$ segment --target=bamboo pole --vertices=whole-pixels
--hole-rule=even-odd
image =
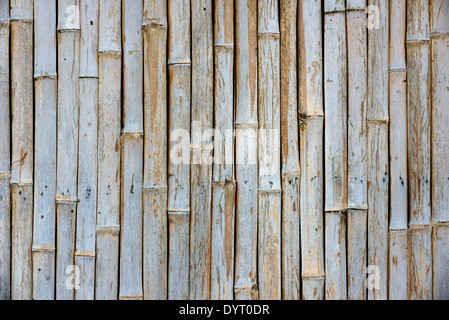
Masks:
[[[99,98],[98,129],[98,181],[97,224],[95,298],[99,300],[117,299],[118,295],[119,242],[120,222],[120,178],[121,174],[120,165],[121,97],[121,67],[122,63],[121,22],[121,0],[108,1],[100,0],[99,8],[99,43],[98,47],[99,67],[99,83],[98,94]]]
[[[409,185],[409,223],[411,231],[410,238],[410,299],[432,299],[431,225],[431,142],[430,85],[430,60],[429,1],[407,1],[407,70],[408,120],[408,163]]]
[[[259,294],[257,275],[257,226],[258,210],[257,199],[258,167],[257,160],[254,156],[258,153],[257,138],[258,121],[257,80],[257,0],[235,1],[235,98],[236,158],[236,181],[237,185],[236,198],[236,227],[234,292],[236,300],[244,300],[257,299]]]
[[[138,1],[132,0],[122,0],[123,30],[123,119],[122,147],[121,208],[120,264],[120,282],[119,298],[126,300],[143,300],[143,286],[142,277],[143,273],[142,228],[143,215],[142,210],[143,162],[143,54],[142,21],[135,17],[143,17],[143,0]]]
[[[212,240],[211,263],[211,300],[232,300],[234,291],[234,244],[235,210],[234,139],[233,131],[234,125],[234,95],[233,88],[234,56],[234,4],[232,0],[215,0],[214,11],[215,22],[214,29],[214,50],[215,54],[214,67],[215,72],[214,81],[215,133],[214,140],[213,193],[212,216]]]
[[[447,141],[449,134],[448,126],[449,114],[447,110],[447,102],[449,98],[449,82],[448,78],[449,70],[449,49],[448,45],[449,39],[449,2],[442,0],[434,0],[430,2],[430,25],[432,73],[431,79],[432,137],[431,135],[432,147],[432,222],[434,223],[433,238],[433,299],[449,299],[449,272],[447,268],[449,258],[448,243],[448,230],[447,225],[437,225],[440,223],[445,223],[449,222],[449,214],[447,209],[449,205],[448,161],[449,155]]]
[[[347,246],[348,290],[348,300],[366,300],[366,251],[367,221],[367,173],[368,169],[366,112],[367,98],[367,57],[366,4],[365,0],[358,1],[348,1],[346,5],[347,33],[348,61],[348,178],[348,207],[347,232],[348,242]]]
[[[76,214],[78,197],[77,193],[78,163],[79,89],[78,81],[79,71],[79,46],[80,38],[79,11],[79,2],[74,0],[67,0],[58,2],[58,93],[57,146],[57,177],[56,200],[57,219],[56,244],[56,300],[74,300],[74,285],[66,285],[67,276],[66,271],[68,267],[74,265],[75,259],[75,232]],[[75,16],[71,20],[69,7],[73,10]]]
[[[56,214],[55,200],[56,192],[56,160],[57,106],[57,83],[56,76],[57,72],[56,27],[56,1],[34,1],[34,67],[35,89],[35,153],[34,166],[35,170],[34,201],[33,250],[32,256],[33,260],[33,300],[53,300],[55,296],[55,252],[56,232],[55,228]]]
[[[10,23],[10,13],[9,15],[10,6],[9,1],[1,1],[0,4],[0,300],[9,300],[11,296],[10,284],[11,282],[11,196],[10,191],[11,163],[10,102]]]
[[[282,182],[283,195],[282,202],[282,300],[297,300],[301,299],[300,276],[300,225],[299,214],[300,196],[299,192],[300,184],[299,143],[297,91],[297,14],[298,10],[297,0],[281,0],[280,5],[280,29],[281,47],[280,51],[281,75],[281,104]]]
[[[79,87],[80,92],[79,111],[79,139],[78,178],[78,194],[79,200],[76,221],[75,265],[79,270],[79,285],[75,291],[75,300],[93,300],[95,292],[95,253],[96,237],[95,233],[97,204],[97,161],[98,113],[98,61],[97,57],[98,45],[98,0],[80,0],[80,25],[81,29],[80,42],[80,64]]]
[[[11,205],[12,209],[11,224],[11,299],[16,300],[32,300],[32,234],[33,212],[33,145],[34,141],[33,132],[33,13],[33,1],[20,0],[10,1],[11,41],[11,115],[12,121],[11,130],[12,134],[11,165]]]
[[[324,194],[323,147],[324,123],[323,90],[322,9],[321,0],[299,1],[298,14],[298,107],[300,134],[300,161],[301,171],[300,194],[301,252],[302,298],[306,300],[324,300],[325,275],[324,264]]]
[[[169,96],[168,100],[169,106],[169,145],[168,186],[169,246],[168,296],[170,300],[177,299],[188,299],[190,295],[189,290],[189,256],[190,196],[190,140],[184,136],[190,133],[191,103],[191,70],[190,35],[190,0],[179,1],[171,0],[168,3],[168,56],[169,86]]]
[[[389,1],[368,0],[368,5],[378,9],[377,17],[373,17],[378,25],[368,27],[368,106],[367,110],[368,142],[368,203],[369,207],[368,214],[368,267],[374,267],[378,278],[378,286],[368,287],[368,300],[386,300],[388,296],[388,237],[389,181],[388,136],[389,103],[388,99],[389,77],[388,79],[389,54]]]
[[[258,267],[259,289],[260,298],[267,300],[281,300],[281,193],[280,142],[280,43],[278,5],[276,1],[259,0],[258,7],[258,72],[259,144],[259,187],[258,200],[259,214],[258,237]]]
[[[145,0],[144,5],[143,29],[144,39],[144,127],[145,131],[144,140],[144,164],[143,197],[144,204],[143,237],[144,261],[143,266],[144,274],[143,279],[144,299],[167,299],[167,245],[168,241],[167,218],[167,66],[167,4],[165,0],[155,1]]]
[[[211,276],[211,256],[212,234],[211,227],[212,211],[212,164],[201,159],[212,157],[212,147],[202,140],[202,133],[212,128],[214,99],[213,92],[214,87],[213,36],[213,8],[211,0],[197,0],[191,2],[191,28],[192,79],[191,130],[191,141],[192,145],[191,156],[191,216],[190,239],[190,300],[202,300],[210,298]]]
[[[324,2],[324,10],[325,14],[324,21],[324,66],[325,120],[325,210],[326,214],[325,219],[326,291],[326,300],[347,299],[346,266],[346,250],[345,246],[346,240],[346,218],[344,212],[347,208],[348,197],[347,166],[347,62],[345,1],[329,0]]]
[[[390,34],[389,99],[390,121],[389,125],[390,133],[390,187],[389,254],[389,276],[388,291],[389,299],[408,299],[408,252],[407,248],[408,206],[407,141],[407,114],[406,79],[407,73],[405,55],[406,11],[406,0],[390,1]]]

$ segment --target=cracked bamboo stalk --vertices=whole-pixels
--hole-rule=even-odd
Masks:
[[[389,299],[404,300],[408,298],[408,252],[407,248],[408,224],[408,201],[407,146],[407,112],[406,79],[407,73],[405,56],[406,10],[406,0],[390,1],[390,40],[389,45],[390,49],[389,74],[389,99],[390,121],[389,125],[390,135],[389,141],[390,161],[390,189],[389,252],[389,272],[388,295]]]
[[[145,0],[144,5],[143,29],[144,41],[144,149],[143,212],[144,217],[143,224],[143,269],[144,273],[143,279],[144,299],[153,300],[167,300],[168,273],[167,256],[168,233],[167,226],[167,112],[167,6],[166,0],[153,1]]]
[[[97,57],[98,43],[98,0],[80,0],[80,24],[81,28],[80,43],[80,64],[79,87],[80,92],[79,111],[79,139],[78,178],[78,195],[79,199],[76,221],[75,264],[79,269],[79,284],[75,291],[75,300],[93,300],[95,293],[95,262],[97,195],[97,161],[98,113],[98,61]]]
[[[449,115],[447,104],[449,100],[449,82],[448,78],[449,70],[449,1],[439,0],[432,0],[430,4],[430,25],[432,74],[431,78],[432,116],[432,186],[432,222],[436,224],[449,222],[449,173],[448,167],[449,161],[448,143],[449,133],[448,125]],[[433,299],[449,299],[449,273],[447,267],[449,258],[448,243],[448,230],[447,225],[434,225],[433,250]]]
[[[143,163],[143,55],[142,20],[135,17],[143,17],[143,1],[122,0],[123,52],[123,125],[122,145],[121,210],[120,263],[119,298],[125,300],[143,300],[143,282],[142,277],[143,273],[142,240],[142,209]]]
[[[431,226],[431,145],[430,74],[430,41],[429,18],[429,2],[423,0],[407,1],[407,48],[407,62],[408,128],[408,163],[409,185],[409,201],[410,253],[410,299],[432,299]]]
[[[368,300],[386,300],[388,296],[388,228],[389,194],[388,122],[389,116],[389,75],[388,71],[389,65],[389,1],[368,0],[368,5],[375,8],[379,12],[375,12],[376,25],[368,25],[368,105],[367,109],[368,135],[368,202],[369,206],[368,215],[368,266],[376,267],[378,278],[378,286],[368,287]]]
[[[190,25],[190,9],[191,4],[190,0],[179,1],[171,0],[168,3],[168,57],[169,87],[169,119],[168,123],[169,137],[168,184],[169,254],[168,261],[169,267],[168,282],[168,296],[170,300],[185,299],[190,298],[189,287],[189,264],[190,200],[190,139],[189,141],[191,110],[191,80]]]
[[[53,300],[55,296],[55,258],[56,232],[55,228],[56,216],[55,198],[56,194],[56,160],[57,106],[57,81],[56,76],[57,72],[56,25],[56,1],[34,1],[34,67],[35,89],[35,154],[34,165],[35,169],[34,202],[33,247],[33,300]]]
[[[315,0],[299,1],[298,6],[298,109],[300,133],[300,158],[301,174],[300,191],[301,255],[302,295],[303,300],[324,300],[325,273],[324,266],[324,198],[323,144],[324,124],[323,93],[322,7],[321,1]]]
[[[280,146],[280,43],[278,11],[278,2],[268,0],[259,0],[258,5],[258,86],[259,144],[259,180],[258,203],[259,210],[258,241],[258,273],[260,298],[266,300],[281,300],[281,179]]]
[[[233,87],[234,55],[234,4],[232,0],[220,0],[215,2],[214,11],[215,23],[214,30],[215,38],[214,45],[215,59],[214,68],[215,72],[214,89],[215,124],[213,180],[212,229],[211,276],[211,292],[210,299],[215,300],[233,300],[234,268],[235,186],[234,173],[234,137],[233,133],[234,123],[234,94]]]
[[[283,195],[282,202],[282,300],[300,300],[301,296],[300,279],[300,222],[299,218],[300,200],[300,192],[299,136],[298,123],[297,82],[297,4],[298,0],[281,0],[280,5],[280,23],[281,45],[280,53],[281,73],[281,104],[282,182]]]
[[[257,0],[235,1],[235,103],[236,153],[236,181],[237,185],[236,200],[236,218],[235,269],[234,292],[236,300],[245,300],[258,299],[257,262],[257,230],[258,208],[257,204],[258,164],[256,155],[258,151],[257,138],[258,121],[257,80]]]
[[[96,300],[114,300],[118,298],[120,212],[120,182],[121,172],[120,167],[121,155],[120,144],[121,122],[121,68],[122,64],[121,37],[121,0],[100,0],[99,9],[99,43],[98,47],[99,71],[98,104],[98,193],[96,234],[97,232],[96,255],[95,295]]]
[[[365,284],[366,276],[366,257],[367,199],[367,127],[366,122],[367,90],[367,42],[366,19],[366,0],[348,1],[346,7],[348,57],[348,209],[347,242],[348,294],[348,300],[366,300]]]
[[[347,299],[346,260],[346,219],[344,211],[347,209],[348,195],[347,170],[347,52],[345,2],[340,0],[326,0],[324,4],[324,65],[325,123],[325,225],[325,238],[326,276],[325,295],[327,300]]]
[[[213,29],[213,6],[211,0],[196,0],[191,2],[191,19],[192,23],[191,36],[192,68],[191,141],[192,145],[191,156],[191,216],[190,239],[190,300],[202,300],[210,298],[211,274],[211,253],[212,237],[211,233],[212,205],[212,164],[201,159],[212,157],[212,150],[202,138],[202,133],[212,128],[214,97]]]
[[[56,223],[56,300],[73,300],[75,285],[67,285],[67,269],[75,263],[75,232],[76,214],[78,197],[77,193],[78,165],[79,93],[78,79],[79,75],[79,44],[80,40],[79,9],[79,2],[75,0],[67,0],[58,2],[58,103],[57,112],[58,116],[57,123],[57,172],[56,205],[57,214]],[[73,11],[73,17],[70,17],[69,11]]]
[[[12,122],[11,129],[12,134],[11,165],[11,205],[12,209],[11,222],[11,300],[32,300],[32,247],[33,201],[33,166],[34,152],[33,121],[34,117],[33,108],[33,1],[16,0],[10,2],[11,40],[11,115]]]
[[[0,300],[9,300],[11,296],[10,284],[11,276],[11,196],[10,191],[11,161],[10,103],[10,28],[9,13],[10,7],[9,0],[0,1]]]

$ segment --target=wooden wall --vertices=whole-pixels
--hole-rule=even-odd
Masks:
[[[449,299],[449,0],[51,0],[0,0],[0,299],[297,299]]]

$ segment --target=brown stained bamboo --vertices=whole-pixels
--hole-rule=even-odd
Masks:
[[[235,232],[235,193],[236,185],[235,181],[234,148],[234,137],[233,133],[234,125],[234,79],[233,75],[234,69],[234,2],[230,0],[215,1],[214,10],[214,50],[215,54],[214,67],[214,93],[215,123],[213,179],[212,228],[211,269],[211,289],[210,299],[215,300],[232,300],[234,296],[234,264]]]
[[[78,167],[78,194],[79,198],[76,221],[75,265],[79,270],[79,276],[75,296],[75,300],[93,300],[95,295],[95,264],[96,230],[97,200],[97,158],[98,152],[97,148],[98,126],[98,60],[97,56],[98,46],[98,18],[99,0],[80,0],[80,25],[81,29],[80,42],[80,64],[79,87],[80,92],[79,109],[79,144]]]
[[[388,296],[390,300],[407,300],[409,291],[409,261],[408,257],[409,253],[408,234],[408,230],[390,230],[389,237],[389,279],[390,277]]]
[[[202,300],[210,298],[211,274],[211,256],[212,234],[211,228],[212,210],[212,166],[210,162],[202,160],[212,157],[212,148],[202,138],[202,133],[212,128],[214,99],[213,92],[214,87],[213,36],[213,2],[208,0],[191,1],[191,44],[192,68],[191,125],[191,141],[192,145],[191,154],[191,215],[190,238],[190,260],[189,264],[190,272],[190,300]]]
[[[257,299],[259,295],[257,273],[257,232],[258,206],[257,202],[258,166],[256,156],[258,151],[257,138],[258,121],[257,74],[257,63],[258,59],[257,50],[257,0],[244,0],[235,2],[235,110],[236,146],[236,181],[237,185],[236,198],[236,227],[234,296],[236,300],[246,300]]]
[[[32,241],[33,207],[33,147],[34,143],[33,128],[34,111],[33,106],[33,1],[10,1],[10,11],[11,27],[10,31],[11,69],[11,144],[11,223],[11,300],[32,300]]]
[[[449,216],[448,209],[449,203],[447,198],[449,189],[448,179],[449,175],[448,168],[448,157],[449,159],[447,139],[449,138],[449,132],[447,124],[449,120],[449,114],[447,110],[447,102],[449,98],[449,81],[447,76],[449,73],[449,2],[441,0],[434,0],[430,2],[430,23],[432,74],[431,79],[431,93],[432,127],[431,131],[432,157],[432,222],[436,224],[442,222],[449,222]],[[435,225],[433,232],[433,299],[449,299],[449,274],[446,267],[449,258],[448,243],[447,236],[449,235],[447,226],[443,226]]]
[[[9,1],[0,1],[0,300],[9,300],[11,293],[10,289],[11,269],[11,196],[10,191],[11,163],[11,135],[10,131],[11,127],[10,112],[10,25],[9,16],[10,6]]]
[[[55,228],[56,210],[55,204],[56,188],[56,167],[57,99],[57,84],[56,75],[57,71],[56,28],[56,1],[34,1],[34,66],[35,88],[35,150],[34,169],[35,167],[33,245],[33,300],[44,300],[55,299],[55,258],[56,232]]]
[[[347,53],[345,1],[328,1],[324,2],[324,58],[325,130],[324,136],[325,164],[325,230],[326,286],[325,290],[327,300],[347,299],[346,260],[346,218],[343,211],[347,209],[348,197],[347,164]]]
[[[348,2],[346,15],[347,23],[348,71],[348,190],[348,237],[347,257],[348,277],[348,300],[366,300],[365,284],[366,280],[366,257],[367,199],[367,173],[368,169],[366,112],[367,102],[367,42],[366,19],[366,0]]]
[[[190,203],[190,142],[187,136],[190,132],[191,114],[191,53],[190,40],[191,0],[185,0],[179,1],[171,0],[168,3],[168,61],[169,83],[168,112],[169,116],[168,125],[169,134],[168,185],[168,203],[169,225],[168,235],[169,239],[168,274],[168,296],[170,300],[177,299],[185,299],[190,298],[189,283]]]
[[[300,222],[299,218],[300,200],[300,193],[299,135],[298,120],[297,83],[297,26],[298,0],[282,0],[280,4],[280,27],[281,47],[280,51],[281,75],[281,137],[282,177],[282,187],[284,191],[282,197],[282,292],[282,300],[297,300],[301,299],[300,276]]]
[[[368,5],[373,6],[378,10],[378,14],[375,26],[369,26],[368,31],[368,105],[367,110],[368,132],[368,203],[369,207],[368,214],[368,266],[378,268],[378,287],[368,288],[368,300],[386,300],[388,296],[388,243],[389,177],[388,142],[389,96],[388,92],[389,86],[388,70],[389,66],[389,1],[368,0]]]
[[[367,255],[367,250],[366,245],[367,241],[367,210],[355,210],[349,209],[347,213],[347,262],[348,300],[366,300]]]
[[[259,142],[259,189],[258,200],[259,214],[258,237],[258,268],[259,290],[260,299],[271,300],[281,300],[281,187],[280,136],[280,40],[278,10],[278,1],[259,0],[258,5],[258,88]]]
[[[430,75],[430,41],[429,18],[429,1],[407,1],[407,56],[407,60],[408,134],[408,164],[409,186],[409,225],[411,229],[410,238],[410,299],[432,299],[432,292],[431,229],[429,229],[431,221],[431,144]]]
[[[120,261],[119,298],[126,300],[143,300],[143,283],[142,276],[143,272],[142,243],[142,227],[143,216],[142,197],[143,175],[143,52],[142,21],[135,17],[143,17],[143,1],[122,0],[122,13],[123,65],[122,69],[123,75],[123,126],[122,143],[121,212]]]
[[[390,182],[389,257],[389,274],[388,293],[389,299],[408,299],[408,252],[407,248],[408,206],[407,142],[407,89],[406,78],[407,74],[406,65],[405,41],[406,37],[406,0],[400,1],[390,1],[390,39],[389,46],[390,50],[389,73],[389,100],[390,120],[389,124]]]
[[[167,71],[166,63],[167,59],[167,6],[166,1],[151,1],[145,0],[144,5],[143,29],[144,51],[144,161],[143,194],[144,207],[143,234],[143,283],[144,299],[155,300],[167,299],[167,283],[168,270],[167,261],[168,251],[167,246],[168,242],[167,201]]]
[[[301,262],[302,286],[302,298],[306,300],[316,299],[320,300],[324,299],[325,272],[324,267],[324,185],[323,150],[324,120],[323,97],[323,79],[322,2],[315,0],[298,2],[298,24],[297,28],[298,36],[298,110],[300,121],[300,152],[301,180],[300,184]]]
[[[98,187],[97,218],[96,233],[97,231],[96,255],[95,299],[100,300],[118,298],[120,212],[121,142],[120,144],[121,122],[121,69],[122,63],[121,40],[121,0],[100,0],[99,9],[99,38],[98,57],[99,61],[98,116]]]

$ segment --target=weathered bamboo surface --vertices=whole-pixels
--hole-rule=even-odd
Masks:
[[[0,0],[0,300],[131,300],[202,299],[225,300],[449,299],[449,0],[5,0]]]

